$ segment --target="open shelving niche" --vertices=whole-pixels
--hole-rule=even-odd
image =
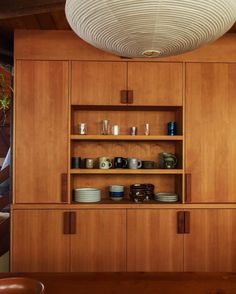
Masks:
[[[176,168],[172,169],[162,169],[158,168],[150,169],[117,169],[113,168],[106,170],[96,168],[92,169],[86,169],[82,168],[76,169],[69,168],[70,185],[69,190],[70,197],[68,202],[72,203],[78,203],[73,201],[73,191],[75,188],[88,187],[94,187],[102,189],[102,201],[99,203],[109,203],[109,185],[125,185],[125,196],[123,201],[110,201],[110,203],[132,203],[129,197],[129,185],[137,183],[151,183],[155,185],[155,192],[173,192],[179,195],[179,204],[184,202],[184,147],[183,122],[183,107],[177,106],[130,106],[126,105],[122,106],[87,106],[71,105],[71,120],[70,143],[69,166],[71,163],[71,157],[76,156],[83,158],[96,158],[104,156],[113,158],[116,157],[133,157],[143,160],[159,161],[159,154],[162,152],[169,152],[177,155],[178,161]],[[120,135],[100,135],[101,129],[101,121],[105,119],[109,120],[110,126],[115,125],[120,125]],[[177,135],[173,136],[167,136],[167,123],[170,121],[177,121]],[[78,135],[78,126],[79,122],[85,122],[87,125],[87,135]],[[129,135],[129,128],[136,125],[138,129],[138,134],[134,136]],[[144,136],[144,124],[149,122],[150,128],[150,135]],[[144,203],[151,203],[160,204],[159,202],[153,201],[148,201]]]

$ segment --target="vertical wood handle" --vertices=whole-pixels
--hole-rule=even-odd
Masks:
[[[187,203],[191,203],[191,174],[186,174],[185,177],[185,202]]]
[[[177,214],[177,233],[180,234],[184,234],[185,232],[185,212],[183,211],[178,211]]]
[[[190,232],[190,213],[189,211],[185,211],[184,214],[184,232],[185,234],[189,234]]]
[[[70,234],[76,234],[76,212],[70,212]]]
[[[128,95],[127,90],[121,90],[120,93],[120,103],[123,104],[127,104]]]
[[[128,90],[127,93],[128,91],[127,96],[127,103],[129,104],[133,104],[133,90]]]
[[[67,195],[68,185],[68,181],[67,174],[61,174],[61,202],[67,202]]]
[[[64,212],[64,216],[62,217],[64,217],[63,228],[63,233],[66,234],[70,234],[70,212]]]

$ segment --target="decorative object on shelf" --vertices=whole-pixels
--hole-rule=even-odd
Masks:
[[[110,185],[109,188],[109,193],[110,199],[117,201],[119,201],[123,199],[124,195],[124,186],[122,185]]]
[[[150,128],[149,123],[146,123],[144,126],[144,133],[146,136],[150,135]]]
[[[120,56],[135,58],[146,57],[159,57],[175,55],[190,51],[215,40],[224,34],[234,23],[236,19],[236,1],[232,0],[168,0],[163,1],[151,0],[144,1],[138,0],[129,1],[121,0],[106,0],[102,1],[90,0],[67,0],[65,8],[66,17],[71,27],[77,35],[89,43],[98,48]]]
[[[160,168],[164,168],[171,169],[176,167],[177,163],[177,159],[176,155],[175,155],[171,153],[161,152],[159,156],[160,156]]]
[[[153,184],[147,183],[149,184],[134,184],[130,186],[130,192],[129,194],[132,200],[137,203],[141,203],[146,200],[147,201],[152,199],[153,198],[155,186]]]
[[[128,158],[128,168],[131,169],[138,169],[142,167],[142,161],[136,158]]]
[[[82,135],[86,135],[87,133],[87,124],[82,122],[80,123],[79,124],[79,134]]]
[[[98,158],[99,164],[99,168],[102,169],[110,169],[112,166],[112,162],[110,158],[108,157],[100,157]]]
[[[109,121],[107,120],[102,120],[101,123],[101,134],[104,135],[109,135]]]
[[[167,131],[168,135],[174,136],[172,135],[177,135],[177,126],[176,122],[172,121],[170,122],[168,122],[167,125]]]
[[[114,168],[127,168],[128,164],[128,162],[127,158],[119,157],[115,157],[114,160]]]
[[[93,158],[86,158],[85,161],[85,167],[88,169],[93,169],[95,166],[95,159]]]
[[[71,168],[73,169],[77,169],[82,167],[81,164],[82,164],[82,160],[81,157],[72,157],[71,160]]]
[[[154,198],[154,200],[161,202],[165,202],[167,203],[174,202],[178,202],[179,198],[178,200],[178,195],[174,193],[158,192],[160,193],[155,193]]]
[[[151,169],[155,168],[155,162],[153,161],[142,161],[142,168],[145,169]]]
[[[112,128],[112,135],[119,135],[120,133],[120,127],[117,125],[113,125]]]
[[[135,136],[133,135],[137,135],[137,127],[133,126],[130,128],[130,135]]]
[[[75,189],[74,190],[74,201],[77,202],[83,202],[87,203],[92,202],[97,202],[101,201],[101,190],[98,188],[77,188]]]

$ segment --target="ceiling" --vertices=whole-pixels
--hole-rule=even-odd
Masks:
[[[57,30],[70,30],[69,26],[64,13],[65,0],[0,0],[0,34],[1,40],[0,44],[4,44],[0,50],[10,53],[13,49],[13,33],[15,29],[26,29]],[[236,22],[233,27],[228,31],[231,33],[236,33]]]

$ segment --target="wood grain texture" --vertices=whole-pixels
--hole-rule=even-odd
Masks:
[[[107,61],[123,60],[121,57],[110,54],[96,48],[81,40],[73,31],[41,30],[15,30],[15,39],[14,54],[16,59],[61,60],[109,60]],[[236,36],[235,34],[227,34],[213,43],[188,53],[167,58],[155,59],[158,63],[160,61],[195,62],[236,62],[236,48],[235,44]],[[138,59],[127,59],[127,62],[133,62]],[[148,62],[153,62],[152,58],[144,60]],[[143,59],[138,60],[143,62]]]
[[[232,209],[198,209],[190,211],[191,222],[190,223],[190,234],[184,234],[184,271],[205,272],[234,272],[236,269],[236,255],[235,251],[236,241],[235,231],[236,221],[236,210]]]
[[[147,62],[128,62],[128,89],[133,91],[133,105],[161,105],[178,106],[182,105],[182,77],[182,63],[169,63]]]
[[[14,201],[24,203],[55,203],[61,201],[61,173],[67,173],[67,169],[68,105],[68,63],[59,61],[18,61],[16,65],[16,73],[17,77],[16,82],[15,113],[15,181],[14,186],[15,188]]]
[[[236,169],[236,151],[235,147],[236,143],[235,129],[236,121],[236,106],[235,99],[236,85],[235,81],[236,75],[236,64],[208,64],[200,64],[187,64],[186,69],[186,172],[191,174],[191,202],[234,202],[236,191],[235,179]]]
[[[127,88],[126,62],[120,62],[119,63],[113,62],[84,62],[72,62],[72,69],[71,82],[72,92],[71,103],[81,105],[85,104],[86,105],[118,105],[121,103],[120,98],[120,91]]]
[[[146,271],[158,272],[162,271],[167,272],[174,271],[178,272],[183,270],[183,235],[177,233],[177,210],[172,209],[162,210],[147,210],[149,209],[138,210],[132,209],[134,210],[128,210],[127,215],[127,271],[132,272],[141,271],[148,272]]]
[[[69,235],[63,234],[63,210],[18,210],[13,212],[12,229],[12,261],[11,270],[14,272],[20,272],[24,271],[29,272],[56,272],[69,271],[70,257],[70,240]]]
[[[71,235],[71,272],[119,272],[126,271],[126,210],[78,210],[76,216],[76,234]]]

